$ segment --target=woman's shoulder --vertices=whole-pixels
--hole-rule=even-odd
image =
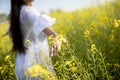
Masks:
[[[22,5],[21,10],[22,13],[31,13],[29,14],[34,13],[39,15],[40,13],[32,6]]]

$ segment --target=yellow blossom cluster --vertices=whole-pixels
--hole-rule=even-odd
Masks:
[[[97,49],[95,44],[92,44],[91,47],[91,51],[93,52]]]
[[[116,20],[115,18],[114,23],[114,27],[118,28],[120,25],[120,20]]]
[[[31,77],[35,77],[39,76],[48,77],[52,74],[46,70],[42,65],[38,64],[34,65],[32,67],[28,68],[27,72],[25,72],[25,76],[28,72],[29,73]]]
[[[85,36],[86,38],[90,35],[90,31],[89,30],[85,30],[84,34],[84,38]]]
[[[28,39],[26,39],[25,42],[26,44],[30,44],[30,40]]]

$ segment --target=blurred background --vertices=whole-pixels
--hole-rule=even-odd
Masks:
[[[53,26],[54,30],[68,40],[68,42],[66,45],[62,45],[62,49],[57,53],[60,53],[56,56],[52,57],[52,59],[56,73],[55,79],[50,79],[51,80],[120,80],[120,13],[120,0],[34,0],[33,5],[40,13],[50,15],[48,16],[54,17],[56,18],[56,22]],[[15,56],[14,54],[10,52],[12,45],[12,44],[11,40],[9,36],[2,37],[2,35],[6,32],[7,32],[9,24],[9,18],[8,14],[10,13],[10,0],[0,0],[0,80],[15,80],[14,65],[15,60]],[[48,37],[49,43],[50,41]]]
[[[50,10],[54,10],[59,9],[67,11],[72,11],[76,9],[87,8],[85,7],[93,6],[105,3],[106,0],[68,0],[70,1],[66,0],[59,1],[55,0],[34,0],[33,6],[39,10],[39,11],[50,12]],[[0,0],[0,6],[1,10],[0,8],[0,13],[4,13],[8,14],[10,11],[10,0]]]

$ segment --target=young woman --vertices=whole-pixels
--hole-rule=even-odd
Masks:
[[[52,48],[50,51],[47,39],[47,36],[53,35],[54,37],[53,41],[58,35],[51,27],[55,22],[55,19],[50,17],[46,15],[40,14],[37,10],[32,7],[32,1],[34,0],[11,0],[11,4],[10,21],[10,27],[7,34],[8,34],[11,36],[13,44],[13,46],[12,50],[17,53],[16,56],[16,61],[15,66],[16,76],[18,80],[26,80],[27,77],[28,79],[29,80],[39,80],[40,78],[41,77],[37,77],[33,78],[29,76],[31,75],[24,75],[24,72],[28,70],[31,66],[36,64],[40,64],[44,65],[45,68],[47,68],[47,70],[53,74],[55,74],[55,72],[51,61],[50,56],[53,56],[57,54],[58,48],[56,44],[54,42]]]

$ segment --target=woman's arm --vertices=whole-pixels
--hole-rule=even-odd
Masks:
[[[50,51],[50,57],[56,55],[58,50],[58,48],[54,41],[55,39],[58,35],[51,27],[48,27],[44,29],[43,32],[48,36],[49,36],[53,35],[54,37],[52,47]]]
[[[49,36],[53,35],[55,37],[59,35],[50,27],[47,27],[47,28],[43,30],[46,35]]]

